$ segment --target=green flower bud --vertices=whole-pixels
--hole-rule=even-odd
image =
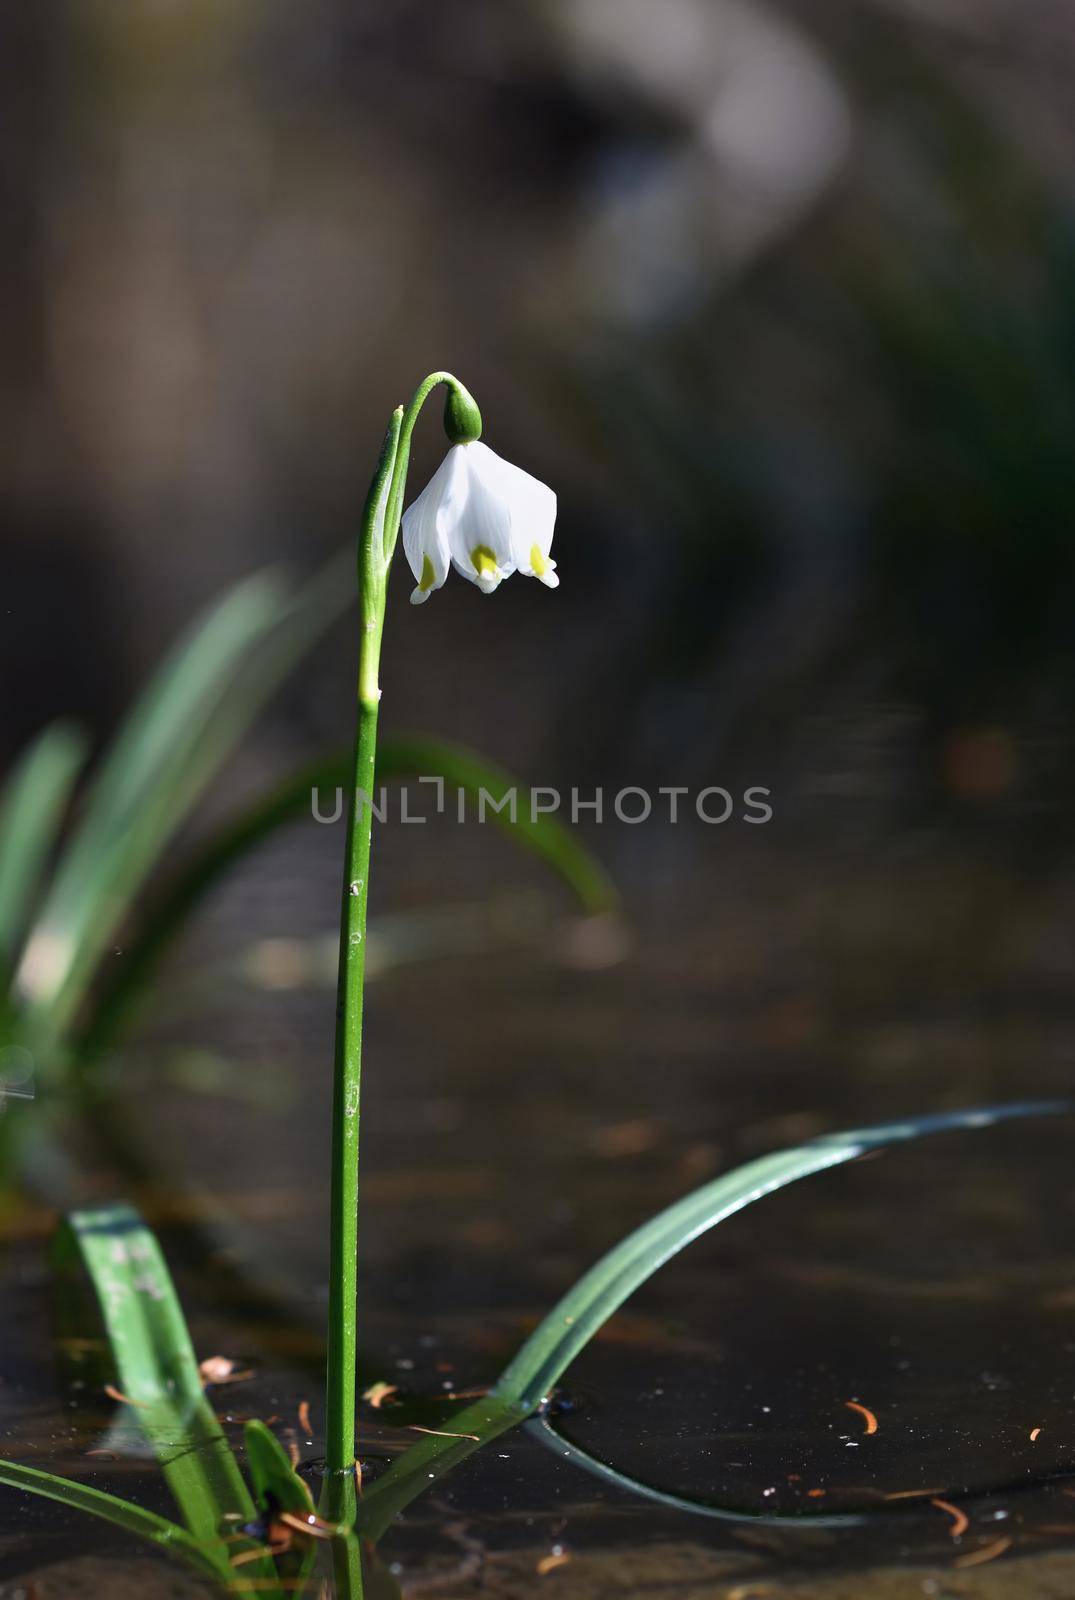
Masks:
[[[467,389],[457,381],[448,385],[444,413],[444,430],[452,445],[473,443],[480,438],[482,431],[482,420],[479,408]]]

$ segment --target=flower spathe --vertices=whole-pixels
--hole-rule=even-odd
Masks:
[[[536,577],[550,588],[560,583],[550,553],[556,510],[556,493],[531,475],[503,459],[478,440],[452,445],[437,472],[401,519],[404,548],[417,585],[410,600],[419,605],[446,581],[450,565],[487,594],[514,572]]]

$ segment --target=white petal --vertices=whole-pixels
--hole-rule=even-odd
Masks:
[[[452,562],[460,573],[489,594],[514,570],[510,507],[505,494],[500,470],[505,464],[479,441],[458,448],[463,450],[467,477],[467,494],[463,512],[450,530],[449,543]]]
[[[418,586],[411,595],[412,604],[422,603],[433,590],[442,586],[449,571],[451,529],[457,524],[466,504],[468,485],[462,446],[453,446],[427,486],[403,515],[402,528],[405,553]]]
[[[511,570],[517,570],[524,575],[537,577],[549,587],[557,587],[556,564],[550,556],[557,506],[556,494],[538,479],[483,446],[471,446],[484,452],[476,459],[481,476],[495,487],[495,491],[507,504],[510,522]]]
[[[557,498],[553,491],[530,474],[508,462],[502,462],[501,467],[511,512],[513,556],[518,571],[525,575],[538,577],[550,587],[555,587],[559,581],[555,574],[555,562],[549,560],[557,508]]]

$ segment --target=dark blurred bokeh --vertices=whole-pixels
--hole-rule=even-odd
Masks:
[[[492,1025],[462,970],[423,979],[424,1012],[403,979],[373,1008],[373,1040],[392,1073],[371,1082],[372,1167],[443,1162],[446,1134],[475,1128],[459,1162],[486,1162],[484,1198],[509,1229],[426,1254],[400,1218],[428,1222],[427,1192],[386,1190],[366,1238],[386,1295],[479,1298],[524,1234],[554,1253],[535,1304],[640,1215],[637,1171],[660,1202],[724,1159],[815,1127],[1070,1084],[1071,1027],[1075,405],[1074,33],[1064,0],[550,0],[372,4],[371,0],[43,0],[0,8],[2,669],[4,759],[50,716],[73,712],[103,735],[182,622],[232,578],[270,561],[313,572],[352,538],[386,415],[430,369],[453,368],[480,399],[489,444],[557,488],[559,592],[514,579],[491,601],[457,580],[413,612],[397,571],[385,650],[385,727],[455,736],[542,785],[768,786],[775,815],[768,825],[582,825],[622,887],[636,930],[627,975],[497,971]],[[189,962],[235,944],[237,926],[293,936],[332,927],[338,839],[310,824],[232,885],[197,931]],[[280,1159],[318,1172],[330,1012],[323,996],[282,997],[207,1024],[235,1055],[300,1072],[310,1123],[288,1128]],[[343,626],[291,683],[228,780],[233,791],[348,735],[356,641]],[[505,844],[445,824],[379,840],[376,910],[481,896],[516,862]],[[241,1145],[245,1121],[188,1109],[190,1160],[207,1177]],[[419,426],[412,494],[441,456],[434,414]],[[297,1274],[322,1223],[281,1222]],[[448,1182],[441,1199],[460,1231],[481,1197]],[[520,1115],[540,1141],[521,1155]]]
[[[558,487],[563,588],[555,603],[519,584],[477,614],[474,594],[448,591],[418,618],[396,609],[388,658],[388,716],[468,736],[586,781],[727,780],[741,767],[779,792],[778,827],[932,824],[995,834],[1006,852],[1059,847],[1070,780],[1072,415],[1075,408],[1075,241],[1069,216],[1072,37],[1062,7],[827,3],[787,10],[706,0],[394,6],[91,2],[3,8],[4,629],[5,756],[57,710],[87,715],[101,731],[193,606],[238,574],[272,559],[311,569],[352,534],[383,418],[425,369],[454,366],[481,398],[490,442]],[[340,727],[350,641],[342,637],[331,665],[307,673],[288,699],[276,736],[302,743]],[[431,423],[419,439],[417,475],[439,449]]]

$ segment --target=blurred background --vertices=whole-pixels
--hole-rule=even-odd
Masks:
[[[397,562],[385,645],[383,727],[462,740],[536,785],[770,788],[770,823],[579,825],[623,893],[630,938],[606,947],[555,917],[538,948],[485,951],[480,974],[449,920],[436,961],[384,974],[370,1010],[368,1261],[385,1347],[452,1313],[475,1364],[469,1310],[500,1307],[500,1343],[622,1230],[726,1161],[834,1125],[1068,1087],[1072,1054],[1075,504],[1075,30],[1057,0],[470,0],[450,6],[364,0],[45,0],[0,8],[2,701],[0,757],[5,764],[50,717],[73,716],[103,740],[172,637],[225,585],[268,563],[312,576],[352,541],[387,414],[434,367],[453,369],[479,398],[489,445],[557,488],[559,592],[515,580],[489,601],[455,578],[419,611]],[[185,1001],[131,1044],[134,1114],[173,1120],[175,1185],[206,1185],[297,1284],[320,1285],[331,1000],[294,951],[332,932],[342,834],[304,819],[230,879],[199,917],[169,971]],[[372,907],[381,918],[549,889],[501,837],[447,820],[378,834]],[[296,762],[349,739],[356,646],[352,612],[291,676],[204,807],[193,832]],[[412,496],[441,458],[434,406],[417,432]],[[139,1062],[185,1061],[170,1090],[137,1088]],[[985,1181],[953,1205],[972,1231],[994,1200]],[[243,950],[242,976],[208,991],[194,981]],[[1009,1216],[1016,1239],[1035,1226],[1031,1196]],[[246,1073],[218,1096],[217,1058]],[[241,1155],[253,1127],[274,1156]]]
[[[454,585],[418,618],[396,605],[387,658],[387,718],[473,738],[495,726],[500,753],[553,780],[729,779],[740,767],[779,795],[772,850],[808,824],[830,841],[936,842],[1027,865],[1062,845],[1073,572],[1068,540],[1075,325],[1069,107],[1074,42],[1061,7],[1044,4],[819,3],[788,10],[714,0],[583,0],[577,4],[368,5],[83,1],[3,10],[4,540],[5,756],[60,710],[102,731],[184,620],[227,581],[272,560],[310,572],[351,538],[386,413],[434,365],[456,367],[482,400],[490,443],[558,487],[564,589],[555,602],[518,584],[481,611]],[[352,643],[342,628],[330,662],[304,674],[261,735],[266,749],[336,736],[345,722]],[[420,433],[413,490],[440,456],[431,421]]]

